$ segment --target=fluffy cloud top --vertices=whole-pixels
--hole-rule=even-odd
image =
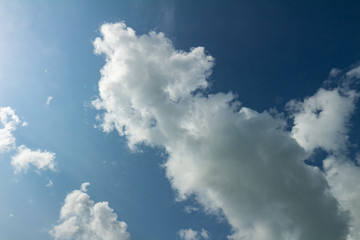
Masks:
[[[67,195],[63,206],[60,213],[60,223],[53,228],[50,233],[55,239],[72,240],[70,239],[85,240],[126,240],[130,239],[130,234],[126,231],[127,227],[126,223],[122,221],[117,221],[117,216],[108,205],[108,202],[102,202],[94,203],[86,192],[86,188],[90,183],[83,183],[80,190],[75,190]]]
[[[28,172],[27,171],[31,165],[38,169],[39,170],[48,170],[55,171],[55,153],[44,151],[38,150],[34,151],[30,149],[23,145],[21,145],[18,149],[16,155],[12,157],[11,163],[12,165],[15,169],[15,173],[26,172]]]
[[[9,107],[2,107],[4,108],[0,108],[0,122],[2,126],[2,128],[0,128],[0,153],[6,152],[9,151],[15,147],[15,138],[13,135],[13,133],[21,122],[19,118],[15,113],[13,109]]]
[[[190,228],[188,229],[182,229],[178,232],[178,236],[183,240],[198,240],[205,239],[203,240],[209,239],[209,233],[204,229],[203,229],[200,231],[195,231]]]
[[[345,138],[347,132],[344,126],[349,115],[352,111],[355,97],[351,90],[341,94],[340,89],[329,91],[322,91],[302,102],[293,102],[295,125],[292,133],[285,131],[286,121],[267,112],[260,113],[245,107],[240,108],[240,104],[232,93],[221,93],[205,96],[201,90],[208,86],[206,79],[210,74],[214,59],[206,55],[202,47],[194,48],[187,52],[175,50],[170,41],[161,33],[151,32],[147,35],[137,36],[134,30],[121,23],[103,25],[101,29],[102,38],[94,40],[95,52],[106,56],[106,63],[101,72],[102,76],[99,82],[99,98],[92,103],[99,110],[104,110],[102,117],[102,127],[106,133],[115,129],[123,136],[127,137],[130,149],[142,143],[152,146],[159,146],[165,149],[169,156],[164,165],[167,176],[180,199],[185,199],[192,195],[210,213],[223,214],[234,229],[230,239],[255,240],[261,239],[274,240],[296,239],[303,240],[316,240],[320,239],[337,240],[346,239],[350,232],[348,216],[331,193],[326,176],[316,168],[310,167],[303,162],[313,148],[320,146],[330,151],[338,149],[336,145]],[[314,136],[308,137],[310,130],[306,128],[309,124],[320,128]],[[329,132],[323,128],[322,124],[331,124]]]
[[[291,131],[292,135],[303,148],[310,152],[317,148],[322,148],[329,152],[337,152],[346,149],[348,129],[348,124],[351,116],[355,108],[355,102],[360,95],[353,90],[344,91],[342,88],[337,88],[333,90],[320,89],[315,95],[307,98],[303,101],[291,101],[288,106],[294,113],[294,126]]]

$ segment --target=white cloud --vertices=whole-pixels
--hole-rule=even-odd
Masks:
[[[347,76],[349,77],[356,78],[360,78],[360,66],[353,68],[346,73]]]
[[[298,101],[293,101],[288,105],[295,111],[294,118],[294,126],[292,130],[292,135],[298,142],[302,146],[311,154],[315,148],[321,148],[326,151],[329,155],[323,162],[325,175],[330,186],[330,191],[340,203],[342,209],[348,211],[350,218],[348,240],[360,239],[360,168],[354,164],[360,159],[358,153],[353,161],[347,158],[348,133],[351,129],[350,120],[352,114],[355,108],[355,105],[359,97],[359,93],[352,89],[352,84],[357,80],[353,78],[360,78],[360,68],[358,67],[350,70],[340,78],[342,87],[331,90],[320,89],[315,95],[308,98],[302,102]],[[319,114],[315,112],[321,110]]]
[[[46,170],[48,169],[54,171],[55,169],[55,153],[44,151],[38,150],[34,151],[30,149],[23,145],[21,145],[17,150],[16,154],[12,157],[11,164],[15,169],[15,173],[18,173],[22,171],[27,172],[27,171],[31,164],[39,170]],[[0,129],[0,153],[7,152],[16,148],[14,132],[20,123],[23,128],[29,124],[26,122],[21,122],[19,118],[15,113],[13,109],[9,107],[0,108],[0,123],[4,127]]]
[[[288,107],[293,111],[294,123],[291,133],[293,138],[305,149],[310,152],[319,147],[329,152],[337,152],[346,149],[348,129],[348,124],[351,116],[355,108],[355,102],[359,95],[354,90],[345,91],[339,88],[331,90],[320,89],[315,95],[307,98],[303,102],[297,101],[292,101],[288,103]]]
[[[67,195],[63,206],[60,212],[60,223],[52,228],[50,235],[56,239],[71,240],[69,239],[88,240],[126,240],[130,239],[130,234],[126,231],[127,227],[126,223],[122,221],[117,221],[117,216],[108,205],[108,202],[102,202],[94,203],[86,192],[86,188],[90,183],[83,183],[80,190],[75,190]]]
[[[101,71],[102,76],[99,85],[100,97],[92,103],[99,110],[105,110],[102,119],[102,126],[105,133],[115,129],[123,136],[127,137],[130,149],[142,143],[152,146],[159,146],[165,149],[169,156],[164,166],[167,176],[181,201],[192,195],[209,213],[223,214],[234,229],[230,239],[254,240],[261,239],[274,240],[297,239],[316,240],[320,239],[335,240],[346,239],[349,230],[347,215],[340,209],[336,200],[329,192],[329,187],[325,176],[317,169],[306,165],[302,162],[308,155],[298,143],[285,131],[286,121],[267,112],[260,113],[245,107],[240,108],[240,104],[232,93],[220,93],[207,96],[202,95],[201,90],[208,86],[206,79],[211,72],[213,58],[206,55],[202,47],[194,48],[187,52],[175,50],[170,41],[163,34],[151,32],[147,35],[137,36],[133,29],[126,27],[124,23],[102,25],[101,32],[104,38],[97,38],[94,43],[96,54],[106,54],[106,64]],[[336,92],[319,92],[316,98],[322,100],[314,103],[309,99],[309,109],[327,104],[327,99],[337,98],[344,101],[341,107],[350,107],[350,103]],[[334,142],[320,143],[330,149],[334,149]],[[309,149],[321,141],[316,138],[309,143]],[[335,117],[332,111],[323,110],[327,119],[328,114]],[[343,121],[343,117],[334,121]]]
[[[209,239],[209,233],[204,229],[203,229],[200,231],[195,231],[190,228],[188,229],[182,229],[178,232],[178,236],[183,240],[198,240],[205,239],[203,240]]]
[[[326,171],[326,175],[329,183],[331,187],[331,191],[336,197],[339,201],[341,205],[345,210],[349,211],[351,217],[350,228],[350,235],[348,236],[348,240],[360,239],[360,183],[360,167],[355,166],[353,162],[352,162],[347,159],[340,159],[334,156],[330,156],[329,158],[324,161],[324,167]]]
[[[339,75],[342,71],[341,69],[336,68],[332,68],[329,74],[330,77],[335,77]]]
[[[51,101],[52,101],[53,97],[54,96],[50,96],[47,98],[46,105],[47,106],[49,106]]]
[[[86,183],[81,184],[81,186],[80,190],[83,192],[87,192],[87,187],[91,184],[88,182],[84,182]]]
[[[0,122],[2,126],[2,128],[0,128],[0,153],[7,152],[15,148],[15,138],[13,135],[13,133],[21,122],[19,118],[15,113],[15,112],[12,108],[8,107],[2,107],[4,108],[0,108]]]
[[[49,187],[53,186],[53,181],[50,179],[48,179],[48,183],[44,186]]]
[[[15,169],[15,173],[25,172],[25,174],[31,165],[38,169],[39,170],[48,170],[55,171],[55,153],[44,151],[38,150],[34,151],[30,149],[23,145],[21,145],[18,149],[16,155],[12,157],[11,164]]]
[[[199,212],[199,208],[192,206],[185,206],[184,211],[189,214],[193,212]]]

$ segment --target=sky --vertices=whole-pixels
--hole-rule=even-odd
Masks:
[[[359,1],[229,1],[167,1],[163,0],[81,1],[10,1],[0,0],[0,240],[38,239],[119,240],[224,240],[360,240],[360,119],[359,102],[360,56]]]

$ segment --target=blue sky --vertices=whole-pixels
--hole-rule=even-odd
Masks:
[[[353,1],[271,1],[160,1],[0,1],[0,239],[8,240],[27,239],[182,239],[186,240],[217,239],[253,240],[264,239],[338,239],[351,240],[360,238],[360,202],[359,112],[358,108],[360,68],[359,2]]]

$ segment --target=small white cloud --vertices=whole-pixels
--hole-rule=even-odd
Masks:
[[[91,184],[88,182],[84,182],[86,183],[81,184],[81,186],[80,190],[84,192],[87,192],[87,187]]]
[[[18,116],[16,115],[14,110],[9,107],[2,107],[4,108],[0,108],[0,127],[3,126],[0,129],[0,153],[5,152],[7,152],[15,148],[15,138],[13,135],[13,133],[21,122]]]
[[[53,186],[53,181],[50,179],[48,179],[48,183],[44,186],[49,187]]]
[[[209,233],[204,229],[203,229],[200,231],[195,231],[190,228],[188,229],[181,229],[178,233],[179,238],[183,240],[198,240],[205,239],[203,240],[209,239]]]
[[[22,171],[26,173],[28,169],[31,165],[38,169],[39,170],[48,170],[55,171],[55,153],[44,151],[38,150],[34,151],[30,149],[23,145],[19,147],[18,146],[18,150],[15,156],[12,157],[11,163],[14,168],[15,168],[15,172],[16,174],[22,172]]]
[[[23,122],[21,126],[23,127],[28,126],[28,123],[27,122]]]
[[[195,212],[199,212],[199,208],[192,206],[185,206],[184,210],[185,212],[191,214],[189,213]]]
[[[129,240],[130,236],[127,230],[127,225],[125,222],[117,220],[117,214],[108,206],[108,202],[102,202],[94,203],[94,201],[90,200],[90,196],[86,192],[86,188],[90,183],[82,183],[80,190],[75,190],[66,196],[65,202],[60,211],[60,223],[52,228],[49,234],[56,239],[69,240],[73,239],[82,240]]]
[[[47,106],[49,106],[51,101],[52,101],[53,97],[54,96],[50,96],[47,98],[46,105]]]
[[[9,216],[9,218],[13,218],[14,216],[14,214],[10,213]]]

